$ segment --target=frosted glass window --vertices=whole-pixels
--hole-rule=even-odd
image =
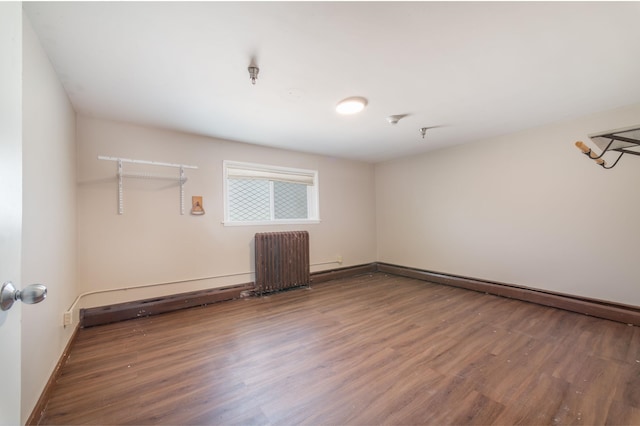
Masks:
[[[318,208],[318,173],[312,170],[293,169],[255,164],[225,161],[223,167],[225,182],[225,225],[279,224],[286,223],[315,222],[319,221]]]
[[[285,182],[273,182],[274,188],[274,199],[275,219],[307,219],[307,185]]]
[[[228,179],[228,186],[229,218],[232,221],[261,221],[270,220],[270,188],[269,181],[236,179]]]

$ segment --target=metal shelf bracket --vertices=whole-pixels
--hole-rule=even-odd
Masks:
[[[184,185],[187,180],[185,173],[185,169],[197,169],[197,166],[141,160],[135,160],[131,159],[114,157],[98,156],[98,160],[117,161],[118,202],[118,215],[124,215],[124,197],[123,178],[161,179],[178,181],[180,188],[180,213],[184,216]],[[166,167],[179,168],[179,176],[171,176],[147,173],[124,172],[123,163],[130,163]]]

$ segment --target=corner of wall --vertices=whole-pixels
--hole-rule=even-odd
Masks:
[[[48,298],[38,305],[24,306],[22,313],[22,369],[21,418],[23,423],[28,419],[73,333],[72,327],[63,327],[63,314],[77,294],[76,263],[76,157],[76,117],[74,109],[27,16],[23,10],[23,47],[22,51],[23,69],[23,192],[22,281],[25,285],[36,282],[45,284],[48,288]]]

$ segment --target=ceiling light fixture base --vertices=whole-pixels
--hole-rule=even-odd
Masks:
[[[250,77],[251,82],[254,86],[256,83],[256,81],[258,77],[259,69],[257,66],[250,66],[249,65],[248,70]]]
[[[409,114],[398,114],[396,115],[391,115],[387,117],[387,121],[391,124],[394,125],[398,123],[399,121],[400,120],[407,116]]]

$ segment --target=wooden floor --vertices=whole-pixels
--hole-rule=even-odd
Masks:
[[[287,425],[426,424],[521,424],[534,425],[557,424],[640,424],[640,328],[480,293],[398,277],[374,274],[259,298],[245,299],[81,330],[39,424],[268,424]]]

